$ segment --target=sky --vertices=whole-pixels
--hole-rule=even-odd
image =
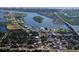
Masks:
[[[79,7],[79,1],[77,0],[0,0],[0,7]]]
[[[79,0],[0,0],[0,7],[79,7]],[[23,52],[19,53],[18,52],[16,53],[12,53],[6,52],[8,53],[3,53],[1,54],[0,52],[0,58],[3,59],[27,59],[25,58],[30,59],[34,59],[32,58],[37,59],[38,58],[39,59],[71,59],[69,58],[74,59],[78,59],[79,57],[79,53],[71,52],[70,53],[68,52],[63,53],[65,54],[61,53],[57,53],[53,52],[53,54],[48,52],[49,53],[45,52],[47,53],[40,52],[42,53],[31,53],[33,52],[29,53],[21,53]],[[42,58],[40,58],[40,57],[41,57]]]

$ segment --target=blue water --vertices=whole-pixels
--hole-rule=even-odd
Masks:
[[[34,12],[30,13],[32,12],[26,12],[27,15],[24,20],[25,21],[25,25],[27,25],[28,23],[28,25],[33,27],[34,28],[46,27],[49,28],[68,28],[64,25],[54,24],[52,21],[54,20],[51,18],[46,17],[41,15],[37,13],[32,13]],[[34,21],[33,17],[36,17],[34,16],[39,16],[43,17],[43,19],[42,23],[37,23],[39,22]]]
[[[51,18],[49,18],[45,16],[43,16],[37,13],[29,12],[22,12],[21,10],[21,13],[25,13],[27,15],[24,19],[24,23],[25,21],[24,25],[26,26],[27,25],[32,27],[33,28],[48,27],[46,28],[59,28],[57,29],[61,28],[68,29],[66,25],[65,24],[61,25],[60,24],[56,24],[52,22],[54,20]],[[35,16],[39,16],[43,17],[43,19],[42,23],[39,23],[33,20],[33,16],[34,18]],[[78,31],[79,31],[79,26],[78,25],[74,25],[73,28]],[[1,16],[0,17],[4,17],[2,15],[4,14],[5,10],[0,10],[1,11],[3,12],[0,14]],[[20,12],[18,11],[10,11],[13,12]],[[7,9],[7,11],[8,11],[8,10]]]
[[[5,22],[3,23],[9,22],[7,20],[3,18],[4,12],[5,11],[0,10],[0,23]],[[6,27],[5,26],[1,26],[0,24],[0,31],[3,32],[7,32],[8,31]]]
[[[7,32],[8,31],[6,27],[4,26],[0,26],[0,31],[3,32]]]

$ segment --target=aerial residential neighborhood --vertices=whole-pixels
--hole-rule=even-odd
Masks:
[[[0,8],[0,52],[62,52],[75,51],[79,51],[79,20],[78,22],[79,18],[79,8],[30,8],[14,7],[4,7]]]

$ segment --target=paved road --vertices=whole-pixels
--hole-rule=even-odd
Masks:
[[[75,33],[73,34],[77,34],[75,35],[79,36],[79,33],[74,29],[72,25],[67,22],[62,19],[64,18],[59,17],[61,16],[56,13],[54,13],[57,18],[58,16],[59,20],[63,21],[64,24],[71,30],[73,30],[71,31]]]

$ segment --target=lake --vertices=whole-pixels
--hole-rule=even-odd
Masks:
[[[28,25],[33,27],[34,28],[46,27],[49,28],[67,28],[64,24],[62,25],[56,24],[52,22],[54,20],[51,18],[49,18],[45,16],[43,16],[37,13],[30,12],[26,12],[27,15],[24,20],[25,21],[25,25],[27,25],[28,23]],[[42,23],[39,23],[34,20],[34,19],[32,18],[36,16],[39,16],[43,18],[43,19]]]
[[[50,28],[53,29],[57,29],[62,28],[67,29],[67,26],[64,24],[60,25],[62,24],[56,24],[52,22],[53,20],[53,19],[39,14],[34,12],[35,13],[31,12],[22,12],[22,10],[21,13],[25,13],[26,15],[24,19],[24,23],[25,21],[24,25],[26,26],[26,25],[30,26],[35,29],[38,28],[42,27],[46,27],[50,29]],[[34,19],[32,18],[36,16],[39,16],[43,18],[43,19],[42,23],[39,23],[34,20]],[[79,26],[78,25],[74,25],[73,28],[78,31],[79,31]],[[1,14],[0,15],[3,15],[3,14],[5,11],[5,10],[0,10],[0,12]],[[20,11],[10,11],[13,12],[20,12]],[[9,10],[6,10],[6,12],[7,11]],[[1,11],[2,11],[3,12],[1,12]],[[1,17],[3,16],[0,16]]]

